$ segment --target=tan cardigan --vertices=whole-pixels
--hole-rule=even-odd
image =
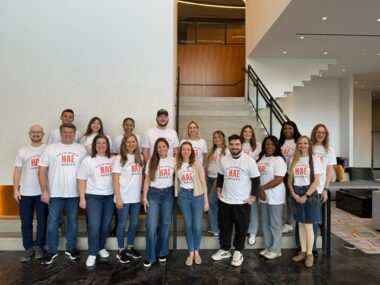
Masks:
[[[204,194],[208,195],[207,194],[207,186],[205,176],[205,171],[203,167],[200,163],[200,162],[196,160],[192,165],[193,169],[193,174],[194,192],[194,196],[198,196]],[[180,186],[178,176],[178,172],[176,169],[175,174],[175,197],[178,197],[178,194]]]

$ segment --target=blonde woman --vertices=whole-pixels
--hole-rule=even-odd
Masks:
[[[202,138],[200,133],[198,124],[194,121],[190,121],[188,124],[187,128],[184,133],[184,139],[181,141],[180,146],[184,141],[188,141],[190,142],[195,153],[195,159],[199,161],[201,161],[200,162],[202,166],[206,158],[207,154],[207,146],[206,141]]]

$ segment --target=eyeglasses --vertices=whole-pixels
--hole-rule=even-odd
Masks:
[[[41,131],[32,131],[28,133],[32,135],[39,134],[43,134],[43,132]]]

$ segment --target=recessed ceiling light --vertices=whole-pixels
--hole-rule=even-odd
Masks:
[[[362,88],[366,87],[364,86],[366,85],[361,85]]]
[[[327,19],[327,17],[325,16],[321,18],[322,21],[326,21]]]
[[[304,39],[305,37],[304,36],[300,36],[299,39]]]
[[[380,53],[377,54],[380,56]]]
[[[342,69],[342,72],[346,72],[346,69]]]
[[[329,53],[326,51],[322,53],[325,55],[327,55]]]
[[[287,51],[283,51],[283,54],[287,54]]]
[[[356,82],[355,80],[354,84],[358,84],[357,80]]]
[[[380,18],[379,19],[378,17],[377,22],[380,22]]]

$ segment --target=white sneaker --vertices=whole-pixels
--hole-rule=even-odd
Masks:
[[[248,245],[253,246],[256,242],[256,235],[254,234],[250,234],[248,240]]]
[[[268,259],[273,259],[277,258],[281,256],[281,253],[278,253],[270,252],[269,251],[263,256]]]
[[[241,266],[242,263],[244,259],[243,256],[240,251],[237,251],[235,250],[232,258],[231,265],[236,267]]]
[[[263,256],[265,256],[269,251],[266,249],[264,249],[260,251],[260,255]]]
[[[287,233],[293,231],[293,226],[289,224],[284,224],[282,228],[282,233]]]
[[[98,254],[101,258],[108,258],[109,256],[109,252],[105,249],[103,249],[99,251]]]
[[[96,256],[94,255],[89,255],[86,261],[86,267],[89,268],[93,268],[95,266],[96,262]]]
[[[214,261],[218,261],[223,259],[230,258],[232,256],[230,251],[226,251],[221,249],[219,249],[216,253],[212,255],[212,258]]]

